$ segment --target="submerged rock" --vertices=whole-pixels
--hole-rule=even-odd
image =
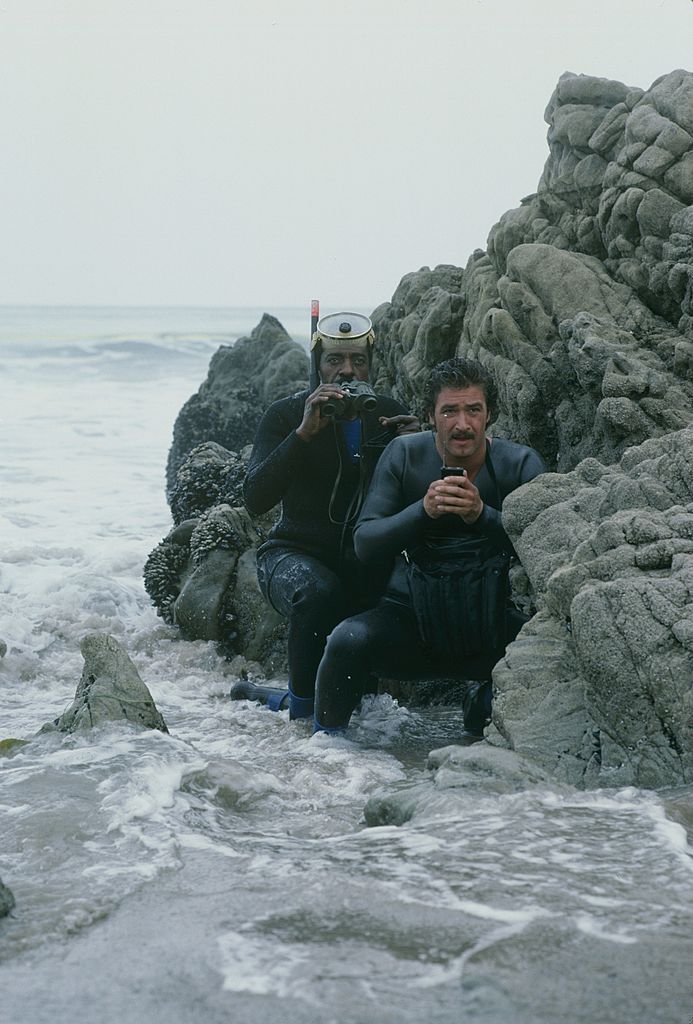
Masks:
[[[8,738],[0,741],[0,757],[11,757],[30,741],[17,738]]]
[[[406,783],[375,795],[367,803],[363,812],[368,826],[401,825],[420,814],[435,814],[440,809],[449,814],[455,791],[462,799],[479,792],[501,794],[523,791],[532,785],[547,784],[551,776],[530,761],[510,751],[481,742],[468,746],[451,745],[430,752],[427,764],[431,774],[424,782]]]
[[[74,702],[54,724],[59,731],[70,733],[89,729],[107,722],[126,721],[138,726],[168,732],[165,721],[157,709],[150,693],[123,647],[112,636],[93,634],[84,638],[81,643],[81,650],[85,663],[81,678],[76,691]]]
[[[10,889],[5,886],[0,878],[0,918],[1,918],[10,914],[15,905],[15,899]]]

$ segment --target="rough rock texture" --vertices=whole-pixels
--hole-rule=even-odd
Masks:
[[[186,456],[179,468],[170,491],[170,508],[176,525],[196,517],[209,508],[218,504],[243,505],[242,487],[247,464],[240,454],[228,450],[212,441],[195,446]]]
[[[10,889],[5,886],[0,878],[0,918],[4,917],[10,914],[15,905],[15,899]]]
[[[73,704],[53,723],[59,731],[70,733],[89,729],[107,722],[126,721],[138,726],[168,732],[165,722],[155,705],[150,693],[129,657],[119,642],[109,635],[91,634],[83,639],[80,646],[85,663]]]
[[[165,621],[179,626],[184,638],[215,640],[228,655],[242,654],[247,660],[260,663],[266,673],[273,674],[284,671],[286,663],[285,643],[286,627],[284,620],[265,603],[257,584],[255,553],[257,545],[264,535],[258,521],[254,521],[244,507],[217,504],[209,508],[195,518],[183,521],[150,554],[144,568],[145,586]]]
[[[2,640],[0,640],[0,658],[2,658],[6,655],[7,651],[7,644]]]
[[[240,655],[274,675],[286,667],[286,624],[261,598],[255,572],[255,550],[275,520],[275,512],[251,518],[243,506],[242,489],[247,461],[259,419],[269,403],[307,386],[308,359],[303,347],[292,341],[277,319],[265,314],[249,337],[219,349],[211,359],[207,380],[184,406],[177,419],[168,462],[168,492],[175,527],[150,554],[144,568],[145,587],[165,622],[177,624],[185,638],[215,640],[229,656]]]
[[[261,416],[270,403],[304,388],[308,379],[308,358],[303,347],[293,341],[277,319],[266,313],[248,338],[241,338],[233,346],[221,346],[212,358],[207,379],[181,409],[174,426],[173,442],[167,463],[167,484],[170,495],[176,487],[178,471],[187,455],[200,444],[211,441],[235,453],[252,442]]]
[[[693,427],[630,448],[615,467],[588,458],[569,474],[542,476],[509,498],[503,520],[530,578],[540,612],[525,628],[495,671],[494,726],[516,751],[532,757],[567,781],[658,786],[693,780]]]
[[[414,400],[431,362],[453,353],[476,356],[495,374],[503,406],[494,432],[534,445],[554,468],[566,471],[588,456],[615,462],[627,447],[685,426],[693,416],[693,207],[693,140],[690,135],[693,100],[693,75],[679,70],[660,79],[646,92],[591,77],[563,74],[546,111],[550,154],[536,194],[508,213],[491,230],[486,251],[476,250],[463,270],[446,266],[406,275],[391,301],[377,308],[374,316],[380,339],[377,375],[402,400]]]
[[[691,575],[693,490],[693,240],[693,74],[675,70],[644,92],[609,80],[563,74],[546,110],[550,154],[536,192],[492,227],[486,251],[476,250],[463,271],[447,266],[406,275],[392,299],[374,312],[380,338],[377,376],[401,398],[414,402],[433,359],[458,354],[476,357],[492,371],[499,387],[502,410],[493,432],[536,446],[556,473],[534,482],[509,499],[504,517],[526,570],[525,604],[540,610],[497,666],[493,737],[549,769],[556,777],[581,785],[630,784],[664,786],[693,780]]]
[[[0,757],[11,757],[20,750],[24,746],[30,741],[11,737],[0,741]]]

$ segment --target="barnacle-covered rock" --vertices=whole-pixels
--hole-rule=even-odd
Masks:
[[[217,504],[243,505],[242,489],[245,472],[245,461],[239,453],[229,451],[214,442],[206,442],[192,449],[179,468],[170,495],[170,506],[175,524],[198,516],[207,509]]]
[[[159,615],[169,624],[174,623],[174,604],[180,592],[190,558],[190,538],[196,524],[196,520],[187,520],[174,529],[149,555],[144,567],[144,582],[145,588],[156,608]]]
[[[233,607],[233,587],[238,559],[242,553],[257,544],[258,532],[246,510],[225,505],[218,505],[208,510],[196,521],[190,540],[190,556],[187,574],[173,608],[173,619],[187,638],[229,641],[229,635],[238,633],[233,625],[235,614]]]

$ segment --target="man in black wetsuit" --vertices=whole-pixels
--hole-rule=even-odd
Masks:
[[[312,717],[316,673],[328,634],[343,618],[373,605],[384,588],[388,575],[368,570],[354,557],[352,531],[377,460],[385,447],[397,434],[419,429],[418,421],[391,397],[375,396],[371,408],[342,415],[338,405],[347,401],[341,385],[368,381],[374,337],[370,318],[354,313],[338,313],[322,317],[312,340],[313,359],[322,382],[314,389],[276,402],[267,410],[259,426],[244,485],[245,506],[254,514],[264,513],[281,502],[281,517],[258,551],[258,577],[264,596],[276,610],[289,619],[288,653],[289,691],[236,685],[231,697],[257,697],[274,709],[289,706],[291,718]],[[325,407],[337,407],[337,414],[325,415]]]
[[[440,564],[453,558],[475,569],[498,560],[504,574],[513,549],[501,523],[501,506],[506,495],[546,470],[542,460],[533,449],[501,438],[490,439],[485,432],[496,411],[496,383],[481,364],[471,360],[451,359],[433,368],[425,395],[433,430],[394,440],[379,462],[354,534],[355,552],[369,567],[394,558],[395,564],[384,596],[375,608],[345,620],[331,633],[318,671],[315,710],[316,731],[343,731],[373,675],[393,679],[463,678],[487,681],[464,703],[466,743],[483,738],[483,729],[490,713],[492,668],[524,620],[502,595],[495,625],[496,649],[480,649],[469,659],[453,653],[453,637],[426,640],[411,597],[408,558],[419,566]],[[444,475],[447,466],[453,470],[464,475]],[[462,617],[453,618],[453,632]]]

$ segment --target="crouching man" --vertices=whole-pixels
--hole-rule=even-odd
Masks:
[[[419,429],[419,421],[394,399],[374,393],[368,384],[375,335],[369,317],[347,312],[323,316],[312,339],[312,359],[321,380],[315,388],[274,403],[265,414],[259,426],[244,486],[245,504],[252,513],[264,513],[281,502],[281,517],[257,552],[258,577],[262,592],[271,605],[289,620],[288,644],[289,690],[239,683],[230,691],[233,698],[259,699],[275,710],[288,706],[291,718],[312,717],[316,673],[328,634],[343,618],[374,605],[388,582],[356,560],[351,535],[377,460],[395,435]]]
[[[509,601],[508,567],[514,551],[500,519],[503,501],[508,494],[546,470],[541,457],[532,448],[485,433],[496,412],[496,384],[483,366],[475,361],[457,358],[438,364],[431,372],[424,398],[433,430],[395,439],[381,458],[353,535],[358,558],[371,567],[396,559],[386,592],[375,608],[344,620],[331,634],[318,670],[315,711],[316,731],[342,731],[348,724],[352,712],[369,688],[372,676],[402,680],[456,678],[486,681],[463,700],[466,743],[483,738],[483,729],[490,716],[492,669],[525,620]]]

